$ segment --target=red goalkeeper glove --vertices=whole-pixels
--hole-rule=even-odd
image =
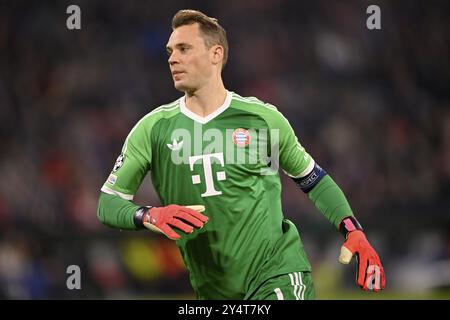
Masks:
[[[357,261],[357,284],[364,290],[372,290],[376,292],[385,288],[385,274],[379,256],[370,244],[362,230],[362,228],[354,217],[348,217],[343,219],[338,229],[345,235],[346,240],[341,248],[341,251],[339,261],[344,264],[348,264],[351,260],[353,255],[356,255]]]
[[[145,212],[140,215],[141,224],[148,229],[165,234],[169,238],[176,241],[182,237],[174,231],[173,226],[188,234],[194,232],[194,227],[198,228],[202,228],[204,224],[208,221],[208,217],[200,213],[206,209],[202,205],[184,206],[176,205],[172,204],[164,207],[153,207],[149,209],[144,207]],[[144,210],[140,208],[139,210]]]

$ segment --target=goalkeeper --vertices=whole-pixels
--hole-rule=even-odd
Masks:
[[[226,33],[217,20],[195,10],[181,10],[172,19],[172,33],[167,44],[168,61],[175,88],[185,94],[180,99],[155,109],[140,120],[129,133],[112,171],[101,189],[97,215],[103,223],[115,228],[132,230],[149,229],[159,232],[176,241],[190,275],[190,281],[198,299],[314,299],[314,289],[310,264],[296,226],[283,216],[281,200],[281,184],[277,166],[292,178],[326,218],[342,233],[345,239],[341,248],[340,261],[347,264],[355,254],[358,266],[357,283],[363,290],[379,291],[385,287],[384,271],[378,256],[367,240],[342,191],[326,171],[320,167],[299,142],[287,119],[273,106],[254,98],[245,98],[224,88],[221,73],[229,55]],[[162,205],[157,207],[151,205],[140,206],[131,201],[148,171]],[[237,161],[228,155],[243,154],[251,159],[253,147],[260,136],[254,133],[268,133],[267,139],[258,140],[258,147],[268,141],[267,153],[269,161],[258,153],[258,161]],[[199,139],[198,130],[205,133]]]

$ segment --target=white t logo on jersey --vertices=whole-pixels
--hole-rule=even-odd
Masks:
[[[196,162],[201,159],[203,164],[204,173],[206,186],[206,192],[201,194],[202,197],[206,197],[218,195],[222,195],[222,192],[215,189],[213,178],[211,163],[211,158],[218,159],[222,167],[224,166],[224,162],[223,153],[211,153],[213,154],[208,154],[196,156],[190,156],[189,159],[190,170],[193,171],[193,167]],[[220,171],[216,173],[217,181],[221,181],[226,179],[225,171]],[[193,175],[192,180],[193,184],[199,184],[201,181],[200,175]]]

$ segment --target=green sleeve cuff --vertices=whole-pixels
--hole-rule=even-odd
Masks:
[[[308,194],[308,196],[321,213],[338,229],[341,221],[346,217],[353,216],[352,210],[343,192],[335,182],[329,175],[325,175],[321,180]]]
[[[140,207],[130,201],[125,200],[115,195],[107,194],[101,191],[98,204],[97,215],[100,221],[104,224],[111,227],[116,228],[127,230],[137,230],[138,228],[135,224],[133,220],[134,213]]]

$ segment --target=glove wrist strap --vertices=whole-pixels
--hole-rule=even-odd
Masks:
[[[133,216],[133,221],[135,225],[138,229],[145,229],[145,227],[143,223],[144,216],[148,211],[148,210],[152,208],[151,206],[142,206],[136,210]]]
[[[355,217],[351,216],[344,218],[341,222],[339,226],[339,232],[347,239],[348,234],[353,231],[358,230],[364,231],[363,230],[363,229],[359,222],[357,221]]]

